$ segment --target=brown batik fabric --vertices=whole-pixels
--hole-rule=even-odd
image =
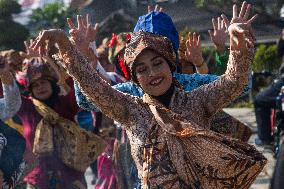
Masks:
[[[153,114],[158,125],[153,126],[158,129],[152,129],[148,140],[147,147],[144,152],[146,161],[143,165],[144,177],[143,183],[144,188],[151,187],[151,183],[156,183],[161,188],[248,188],[265,165],[266,161],[263,155],[252,146],[240,141],[209,130],[205,130],[193,122],[189,122],[180,116],[167,109],[163,108],[158,102],[145,95],[143,100],[149,103]],[[166,159],[162,157],[171,157]]]
[[[66,165],[78,171],[84,172],[90,164],[96,160],[99,155],[103,152],[106,146],[106,142],[100,137],[93,133],[88,132],[81,128],[75,123],[71,121],[59,116],[55,111],[43,103],[33,98],[33,102],[38,112],[43,118],[38,124],[35,136],[33,151],[33,153],[39,156],[50,155],[56,154],[62,161]]]
[[[249,139],[252,134],[252,130],[245,124],[235,118],[223,111],[219,112],[214,116],[214,117],[211,123],[210,128],[211,130],[225,135],[228,136],[241,140],[244,142],[248,142]]]
[[[111,86],[101,78],[97,72],[77,50],[72,45],[67,49],[61,49],[59,56],[64,64],[70,75],[79,83],[82,90],[89,99],[100,108],[101,111],[109,117],[124,125],[131,145],[131,150],[133,158],[136,163],[139,176],[143,182],[142,188],[159,189],[183,189],[196,188],[214,189],[218,188],[243,189],[247,189],[264,167],[266,160],[255,148],[248,144],[227,137],[209,130],[212,117],[234,99],[240,95],[248,81],[248,77],[249,66],[252,62],[253,54],[252,50],[248,49],[243,51],[231,51],[226,74],[222,75],[219,79],[207,85],[205,85],[189,93],[176,89],[173,95],[167,112],[162,107],[154,106],[157,107],[153,114],[148,101],[122,93],[111,88]]]

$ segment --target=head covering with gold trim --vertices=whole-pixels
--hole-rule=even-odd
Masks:
[[[125,54],[124,55],[124,60],[127,67],[131,75],[133,75],[132,70],[133,65],[137,57],[140,53],[146,49],[150,49],[154,51],[162,56],[167,60],[172,71],[175,71],[176,67],[176,55],[174,51],[171,43],[169,39],[166,37],[159,35],[142,31],[138,31],[140,32],[132,33],[130,41],[126,44]]]
[[[27,59],[24,61],[23,70],[21,73],[18,73],[19,76],[18,81],[20,77],[20,79],[24,80],[24,82],[19,82],[25,85],[26,87],[30,87],[32,85],[31,84],[40,79],[46,79],[57,82],[59,79],[57,73],[47,64],[43,58],[40,58],[38,57],[36,58]]]

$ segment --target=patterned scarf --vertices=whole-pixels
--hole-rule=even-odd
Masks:
[[[60,116],[52,109],[41,102],[33,98],[33,102],[39,114],[43,116],[43,119],[38,123],[35,136],[33,152],[37,155],[41,156],[42,155],[51,154],[55,151],[60,159],[68,166],[82,172],[84,172],[87,168],[103,151],[106,145],[102,138],[93,133],[88,132],[81,128],[75,123]]]

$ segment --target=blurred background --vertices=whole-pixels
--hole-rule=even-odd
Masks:
[[[223,13],[230,18],[232,11],[232,5],[235,3],[239,4],[243,1],[237,0],[0,0],[0,51],[9,49],[24,50],[24,41],[35,37],[43,29],[59,28],[68,31],[67,26],[66,18],[72,18],[75,20],[76,15],[89,13],[93,23],[100,23],[100,31],[97,41],[98,46],[104,38],[109,37],[114,33],[128,32],[133,30],[139,16],[144,15],[147,11],[147,6],[158,4],[164,8],[166,13],[171,16],[181,36],[186,36],[189,31],[200,33],[204,57],[211,73],[217,68],[214,56],[215,50],[207,31],[212,29],[212,23],[211,18],[220,16]],[[255,29],[256,43],[256,51],[252,67],[252,90],[249,94],[239,99],[229,107],[226,111],[252,128],[254,134],[249,143],[253,143],[256,135],[256,123],[253,108],[253,96],[269,85],[277,76],[282,60],[277,51],[277,44],[280,38],[284,39],[284,32],[282,33],[284,26],[284,0],[247,0],[248,3],[252,3],[254,7],[254,13],[258,13],[259,17],[254,23],[253,28]],[[266,148],[260,148],[269,160],[269,164],[252,187],[254,189],[268,189],[273,172],[275,162],[274,151]],[[87,172],[88,183],[90,183],[91,175]]]
[[[237,0],[17,0],[0,0],[0,50],[12,49],[21,50],[25,49],[23,41],[36,36],[40,30],[52,28],[67,28],[66,17],[74,18],[78,14],[90,13],[93,23],[97,21],[101,25],[100,33],[97,43],[100,44],[101,40],[106,37],[110,37],[112,33],[116,33],[132,31],[139,16],[145,14],[147,9],[147,5],[160,4],[172,18],[181,36],[185,35],[190,31],[198,32],[201,36],[204,55],[209,68],[213,73],[215,66],[213,54],[214,50],[213,45],[208,34],[208,30],[212,28],[212,24],[211,19],[218,16],[223,13],[230,17],[232,10],[232,4],[242,2]],[[276,73],[281,63],[281,59],[277,55],[277,48],[276,44],[281,36],[282,29],[284,25],[284,0],[247,0],[254,5],[254,12],[259,14],[259,17],[255,23],[254,26],[257,43],[256,55],[254,59],[253,70],[255,72],[270,71],[268,72]],[[256,79],[256,89],[260,85],[264,85],[271,82],[270,78],[261,79],[261,77]]]

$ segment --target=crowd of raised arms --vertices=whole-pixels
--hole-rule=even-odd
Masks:
[[[4,189],[88,189],[84,174],[89,166],[94,176],[92,182],[94,189],[249,189],[268,161],[254,146],[247,144],[252,132],[248,127],[221,110],[226,107],[234,100],[248,93],[251,88],[250,68],[254,55],[255,38],[252,25],[258,16],[252,14],[252,5],[243,1],[241,7],[233,6],[232,19],[227,18],[224,14],[212,19],[212,29],[208,33],[216,49],[215,59],[218,68],[210,72],[202,53],[200,36],[197,32],[188,33],[187,37],[180,37],[170,16],[159,5],[147,7],[149,12],[139,18],[133,31],[116,34],[111,33],[97,47],[95,42],[99,37],[99,24],[92,24],[89,15],[77,15],[77,20],[67,19],[69,34],[60,29],[43,30],[35,39],[25,43],[26,48],[25,52],[10,50],[0,52],[0,79],[2,83],[0,105],[0,186]],[[229,39],[229,46],[224,45]]]

